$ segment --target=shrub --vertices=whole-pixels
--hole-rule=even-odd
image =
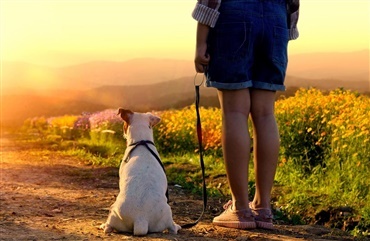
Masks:
[[[108,109],[103,111],[94,113],[89,116],[90,130],[90,136],[92,140],[96,140],[97,142],[112,141],[122,141],[123,137],[123,121],[120,116],[117,115],[117,110],[113,109]]]

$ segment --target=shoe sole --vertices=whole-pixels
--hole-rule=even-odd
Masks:
[[[217,226],[228,227],[228,228],[245,229],[255,229],[257,226],[255,222],[239,222],[227,221],[229,222],[223,221],[225,222],[217,221],[213,221],[213,224]]]
[[[275,229],[272,223],[268,222],[256,221],[256,227],[259,228],[264,229],[273,230]]]

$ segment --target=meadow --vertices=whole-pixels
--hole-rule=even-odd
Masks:
[[[281,148],[272,201],[275,218],[280,222],[293,224],[314,223],[347,230],[356,236],[370,236],[370,98],[352,91],[341,89],[325,92],[315,89],[299,89],[292,97],[279,99],[276,103],[276,115],[280,133]],[[38,117],[27,119],[21,130],[33,135],[32,141],[43,143],[50,149],[65,155],[74,156],[92,164],[98,165],[119,166],[126,144],[122,132],[122,121],[114,108],[98,112],[59,116],[50,118]],[[198,158],[198,146],[196,134],[196,120],[195,109],[193,105],[179,110],[175,109],[155,112],[162,120],[154,129],[155,143],[165,165],[169,183],[181,185],[195,193],[201,193],[201,176]],[[200,108],[201,115],[208,191],[210,195],[221,196],[229,196],[222,157],[221,140],[221,116],[219,108]],[[254,190],[253,163],[251,161],[249,188],[252,197]],[[249,124],[252,139],[252,125]]]

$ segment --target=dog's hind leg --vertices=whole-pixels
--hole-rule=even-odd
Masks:
[[[131,230],[127,227],[125,222],[121,219],[114,208],[112,208],[105,224],[101,225],[101,229],[103,229],[105,233],[109,233],[115,230],[119,232],[130,232],[132,229]]]
[[[147,234],[148,232],[148,221],[142,218],[139,218],[134,221],[133,234],[136,236],[142,236]]]
[[[171,224],[168,229],[169,233],[173,234],[177,234],[177,233],[181,228],[181,226],[180,226],[174,222],[172,222],[172,226]]]
[[[108,223],[103,223],[100,227],[100,229],[104,230],[104,233],[110,233],[114,230],[113,229]]]

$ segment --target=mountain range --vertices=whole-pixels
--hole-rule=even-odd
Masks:
[[[83,112],[92,112],[110,108],[123,107],[138,111],[161,110],[171,108],[180,108],[192,104],[194,100],[194,80],[195,72],[192,61],[165,59],[136,59],[128,61],[120,62],[99,61],[64,67],[56,68],[17,62],[2,62],[1,95],[2,125],[21,124],[25,118],[37,116],[54,116],[68,114],[79,114]],[[290,56],[286,81],[287,91],[279,94],[290,95],[299,87],[314,87],[326,90],[334,89],[339,87],[355,90],[363,93],[370,92],[369,65],[369,50],[348,53],[318,53],[295,55]],[[201,105],[206,106],[218,106],[216,91],[211,88],[201,87]],[[198,75],[196,82],[200,81],[203,75]]]
[[[86,90],[107,85],[144,85],[153,84],[176,79],[190,75],[195,71],[191,61],[167,59],[135,59],[123,62],[103,61],[98,61],[63,67],[55,68],[46,66],[42,66],[21,62],[3,62],[2,70],[3,88],[3,92],[17,93],[21,92],[25,89],[41,90],[58,89]]]

